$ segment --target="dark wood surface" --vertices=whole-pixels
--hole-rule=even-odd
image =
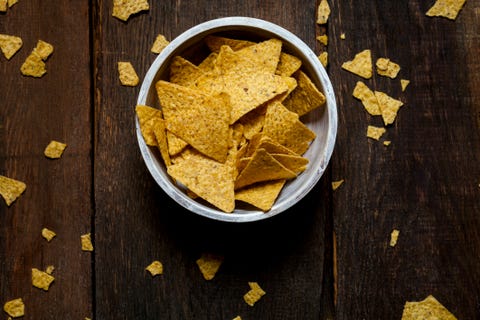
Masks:
[[[150,1],[150,10],[133,16],[126,23],[112,17],[112,1],[21,1],[5,13],[0,13],[0,32],[23,37],[23,48],[9,61],[0,56],[0,174],[26,182],[28,190],[10,207],[0,202],[0,306],[10,299],[22,297],[26,305],[25,319],[231,319],[238,315],[245,319],[400,319],[405,301],[422,300],[431,293],[460,319],[480,319],[480,59],[480,5],[475,1],[469,0],[455,21],[424,16],[433,1],[331,1],[332,14],[326,27],[316,25],[316,1]],[[314,38],[321,33],[328,33],[329,73],[337,96],[339,124],[337,141],[329,168],[318,184],[298,205],[268,221],[237,225],[210,221],[183,210],[158,187],[146,169],[137,146],[134,124],[134,108],[140,87],[122,87],[118,81],[117,61],[131,61],[142,79],[156,56],[149,49],[159,32],[171,40],[190,27],[213,18],[235,15],[266,19],[294,32],[318,54],[324,49]],[[376,75],[365,83],[405,102],[384,138],[393,141],[389,147],[365,137],[367,125],[381,125],[381,119],[369,116],[351,93],[359,78],[341,69],[341,64],[363,49],[371,49],[373,58],[388,57],[402,66],[398,79],[393,80]],[[47,73],[41,80],[22,76],[19,69],[39,38],[55,45],[55,51],[47,62]],[[207,282],[201,276],[194,261],[205,251],[223,254],[226,260],[214,280]],[[31,267],[42,269],[52,263],[56,280],[47,293],[31,286]],[[245,304],[242,297],[248,290],[248,281],[257,281],[267,293],[253,308]],[[51,139],[69,144],[60,160],[45,159],[42,151]],[[91,231],[95,248],[93,253],[80,251],[80,235]],[[164,275],[152,278],[144,269],[154,259],[164,263]],[[54,230],[58,236],[49,244],[39,235],[43,226]],[[401,230],[397,246],[389,247],[391,230]],[[399,77],[412,80],[405,93],[400,90]],[[330,182],[344,178],[345,183],[334,192]]]

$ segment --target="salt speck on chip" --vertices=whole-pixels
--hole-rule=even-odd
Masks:
[[[198,267],[202,274],[205,280],[212,280],[223,262],[224,258],[223,256],[213,254],[209,253],[203,253],[200,258],[196,260]]]
[[[8,60],[22,47],[23,43],[22,39],[19,37],[11,35],[1,34],[0,35],[0,48],[6,59]]]
[[[64,151],[67,146],[65,143],[63,143],[56,141],[52,140],[47,146],[44,151],[44,155],[49,158],[53,159],[57,159],[61,157]]]
[[[152,46],[151,51],[153,53],[159,54],[169,43],[169,42],[165,37],[164,35],[160,34],[156,37],[156,38]]]
[[[3,176],[0,175],[0,193],[1,195],[4,199],[7,205],[8,206],[9,206],[24,192],[26,188],[26,184],[20,181]]]
[[[53,231],[46,228],[43,228],[41,232],[43,238],[45,238],[49,243],[56,235],[57,234]]]
[[[355,55],[354,59],[343,63],[342,68],[350,72],[362,77],[366,79],[370,79],[373,74],[373,68],[372,63],[371,52],[368,48]]]
[[[321,0],[317,10],[317,24],[326,24],[328,20],[329,16],[331,12],[330,7],[327,1],[328,0]]]
[[[113,0],[113,7],[112,16],[124,21],[128,20],[130,16],[144,10],[149,10],[149,5],[148,0]]]
[[[51,284],[55,279],[53,276],[48,273],[35,268],[32,268],[32,285],[40,289],[43,289],[44,291],[48,291]]]
[[[93,245],[91,241],[91,235],[90,233],[86,233],[88,234],[81,235],[81,247],[83,251],[92,251],[94,250]]]
[[[118,62],[118,68],[119,78],[122,85],[127,86],[137,86],[139,82],[139,78],[133,66],[130,62]]]
[[[149,265],[146,267],[147,272],[148,270],[152,276],[160,275],[163,274],[163,266],[161,262],[156,260],[157,261],[154,261]]]
[[[406,302],[404,307],[401,320],[417,320],[421,319],[430,320],[457,320],[457,318],[446,308],[436,299],[430,294],[427,298],[422,301],[416,302]]]
[[[382,127],[378,127],[369,125],[367,128],[367,137],[375,140],[379,140],[382,135],[386,132],[386,129]]]
[[[434,16],[443,17],[453,20],[455,20],[459,12],[465,4],[466,0],[437,0],[434,4],[426,13],[427,16],[434,17]]]
[[[257,282],[248,282],[250,289],[244,296],[244,300],[248,305],[252,306],[261,299],[261,297],[265,295],[266,293],[258,284]]]
[[[25,306],[22,299],[21,298],[17,298],[6,302],[4,305],[3,310],[11,317],[15,318],[24,316],[25,312]]]

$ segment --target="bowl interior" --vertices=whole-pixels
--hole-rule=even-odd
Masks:
[[[302,69],[325,95],[327,100],[326,105],[311,112],[301,118],[302,122],[315,132],[317,136],[304,156],[308,158],[310,162],[307,169],[296,178],[287,182],[270,211],[264,212],[249,206],[240,206],[232,213],[225,213],[202,201],[194,200],[187,196],[184,189],[176,185],[166,172],[166,168],[157,149],[146,146],[140,131],[138,120],[136,121],[138,142],[146,164],[152,175],[165,192],[181,205],[191,211],[204,216],[218,220],[236,222],[244,222],[264,219],[275,215],[289,208],[306,195],[318,181],[325,170],[330,158],[335,141],[337,123],[336,104],[332,86],[324,69],[317,57],[304,42],[288,31],[278,26],[265,21],[251,18],[235,17],[214,20],[201,24],[183,33],[169,44],[155,60],[144,79],[137,103],[154,107],[160,108],[154,84],[159,80],[168,80],[169,66],[173,57],[179,55],[196,64],[200,63],[210,52],[204,42],[205,37],[212,34],[232,38],[257,42],[273,38],[280,39],[283,43],[282,51],[294,55],[302,60]]]

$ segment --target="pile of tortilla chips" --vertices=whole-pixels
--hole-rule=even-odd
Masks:
[[[169,174],[180,186],[188,189],[188,193],[201,198],[225,212],[233,212],[236,200],[249,204],[264,211],[269,211],[287,180],[294,178],[306,169],[309,161],[303,155],[317,135],[299,120],[301,116],[325,104],[325,97],[301,69],[301,59],[282,51],[282,41],[271,39],[258,43],[209,35],[204,40],[211,53],[197,65],[181,56],[176,56],[171,60],[169,81],[160,80],[155,84],[161,109],[138,105],[136,110],[143,136],[147,145],[158,147]]]

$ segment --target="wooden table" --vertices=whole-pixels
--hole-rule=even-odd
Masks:
[[[10,208],[0,202],[0,305],[19,296],[25,301],[27,319],[231,319],[238,315],[246,319],[400,319],[405,301],[419,301],[432,294],[459,319],[480,319],[480,7],[478,1],[468,0],[455,22],[424,15],[434,1],[330,1],[332,13],[326,26],[316,25],[316,1],[172,1],[150,1],[150,10],[131,17],[126,23],[112,17],[112,1],[42,0],[22,0],[0,16],[0,32],[23,37],[23,48],[9,61],[0,56],[0,174],[26,182],[27,190]],[[307,197],[287,212],[264,222],[237,225],[206,220],[182,209],[157,186],[144,165],[135,138],[134,109],[139,89],[119,85],[117,61],[131,61],[142,79],[156,55],[149,51],[157,33],[172,39],[190,27],[210,19],[232,15],[251,16],[274,22],[298,35],[318,54],[325,49],[315,38],[328,33],[329,72],[338,102],[339,129],[334,153],[327,172]],[[341,65],[363,49],[371,49],[373,58],[388,57],[403,67],[395,80],[376,75],[365,83],[406,103],[382,139],[393,141],[389,147],[366,137],[367,125],[382,125],[380,118],[368,115],[351,93],[359,77],[341,69]],[[40,79],[22,76],[19,68],[40,38],[54,45],[55,51],[47,61],[47,74]],[[223,254],[226,259],[213,281],[204,281],[194,261],[205,251]],[[55,281],[47,293],[31,286],[31,268],[43,269],[50,264],[55,266]],[[242,300],[250,281],[257,281],[267,294],[252,308]],[[49,160],[43,156],[43,150],[51,139],[69,144],[61,160]],[[164,263],[164,275],[152,278],[144,269],[154,259]],[[80,234],[91,232],[95,248],[93,253],[80,251]],[[49,243],[39,235],[44,226],[57,232],[57,237]],[[389,247],[391,230],[401,230],[396,247]],[[411,81],[405,92],[400,91],[400,77]],[[331,181],[346,180],[336,192],[331,190]]]

